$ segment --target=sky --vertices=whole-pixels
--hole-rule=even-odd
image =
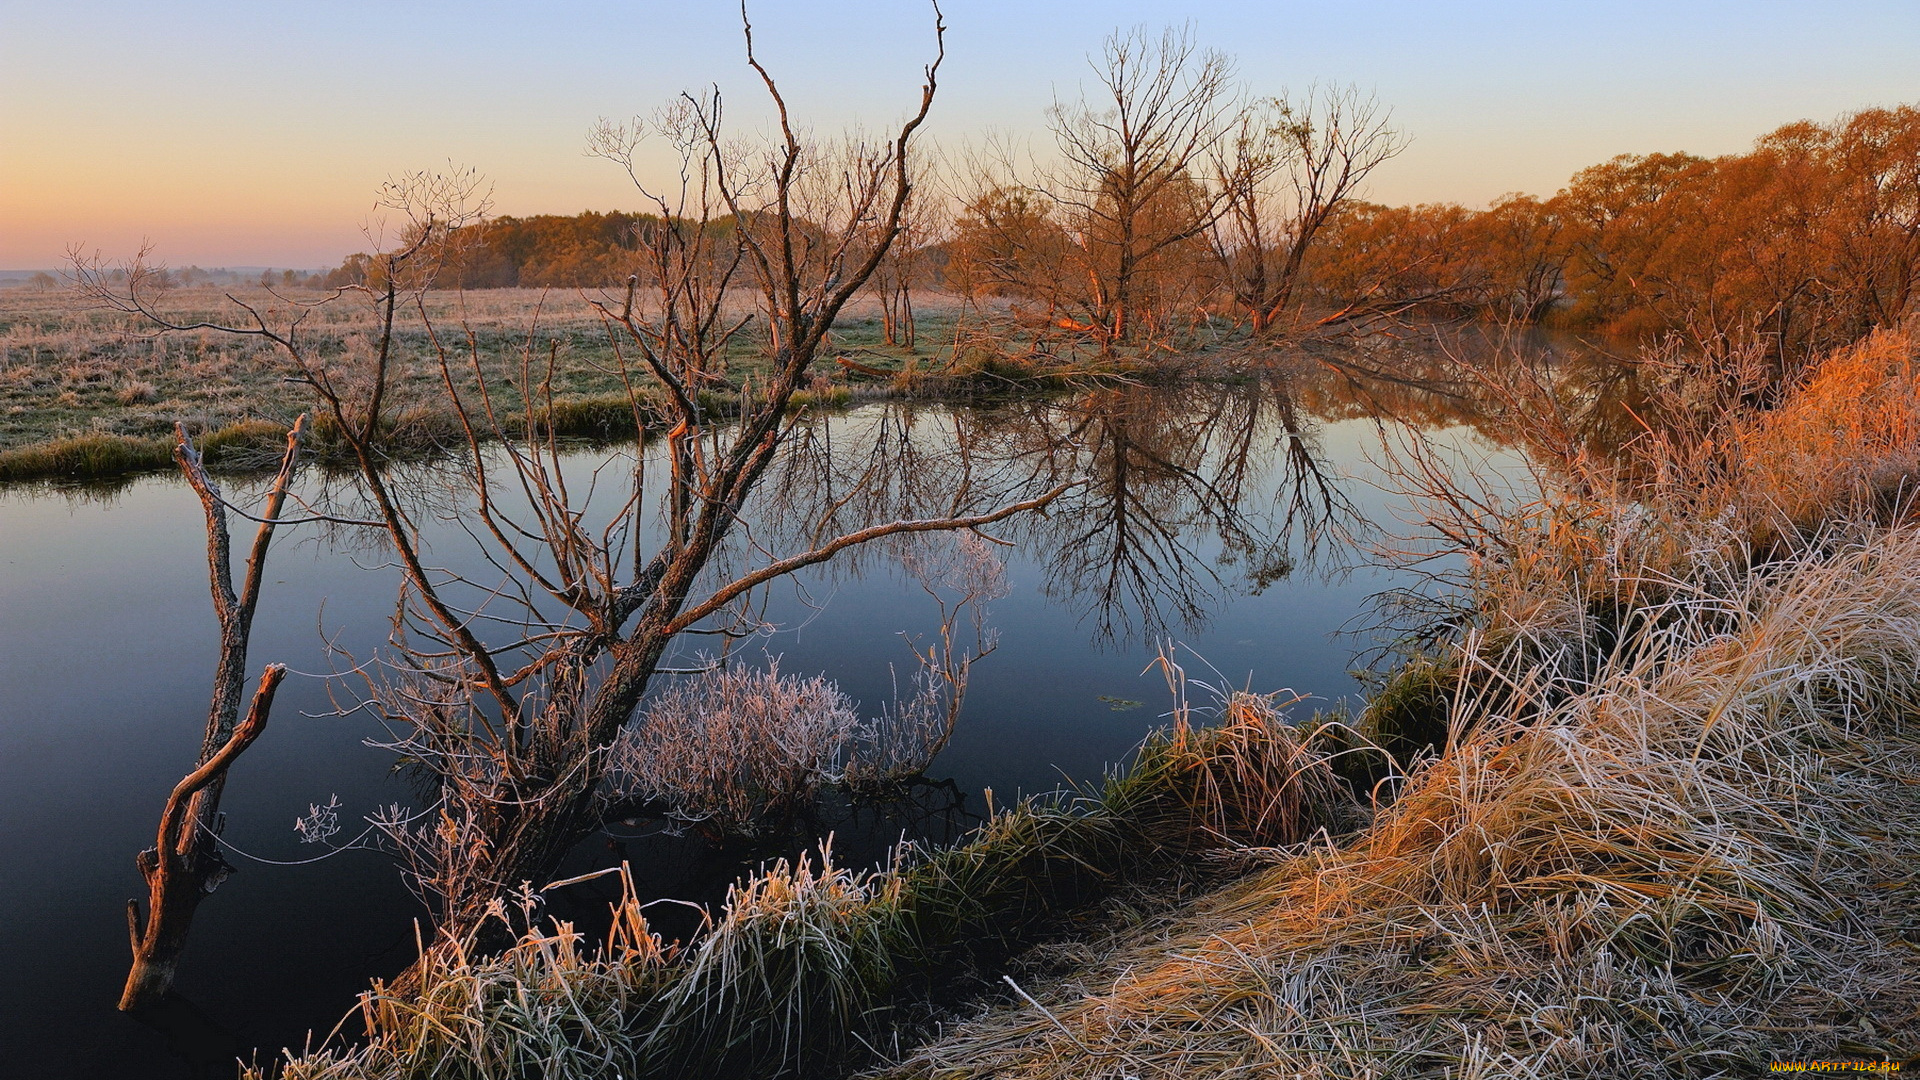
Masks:
[[[367,247],[375,193],[383,180],[412,170],[474,167],[493,184],[495,213],[527,214],[639,208],[640,201],[620,168],[584,154],[585,133],[600,118],[645,115],[683,89],[719,84],[736,131],[763,132],[768,118],[742,54],[738,5],[730,0],[552,0],[541,4],[428,0],[175,0],[0,0],[0,269],[57,268],[71,246],[121,260],[147,241],[167,265],[321,267]],[[1114,28],[1189,23],[1198,42],[1234,55],[1244,88],[1262,96],[1326,81],[1376,93],[1411,146],[1376,174],[1367,196],[1388,203],[1452,201],[1479,206],[1508,191],[1550,194],[1578,169],[1624,152],[1736,153],[1779,124],[1920,99],[1920,0],[1582,0],[1103,0],[945,0],[949,52],[928,133],[946,148],[996,135],[1044,152],[1044,110],[1054,97],[1075,98],[1088,75],[1086,58]],[[756,45],[800,118],[817,133],[896,123],[914,102],[932,42],[930,10],[915,0],[753,0]]]

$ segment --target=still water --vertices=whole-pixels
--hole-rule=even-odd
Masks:
[[[1382,476],[1383,423],[1330,374],[1312,371],[1235,385],[1090,390],[1049,400],[969,409],[872,405],[816,421],[804,448],[762,485],[748,531],[770,550],[800,551],[799,522],[862,478],[889,477],[865,514],[878,519],[937,498],[964,449],[983,497],[1018,493],[1037,456],[1092,481],[1041,518],[999,529],[1011,592],[988,611],[999,647],[976,666],[956,737],[930,771],[973,799],[990,786],[998,802],[1098,776],[1163,720],[1166,685],[1148,666],[1162,641],[1178,641],[1194,678],[1308,696],[1295,712],[1329,707],[1361,690],[1350,670],[1372,645],[1370,596],[1414,580],[1370,559],[1370,549],[1407,530],[1404,500]],[[113,1010],[127,958],[124,904],[143,891],[132,856],[151,843],[159,808],[198,746],[216,648],[199,503],[178,478],[154,475],[110,493],[13,489],[0,493],[0,912],[0,1073],[41,1077],[188,1076],[161,1036]],[[262,863],[234,853],[239,871],[200,907],[178,988],[222,1031],[266,1056],[327,1034],[371,976],[392,975],[413,957],[419,906],[381,852],[352,850],[318,861],[291,826],[313,806],[337,798],[345,837],[376,807],[426,803],[391,771],[391,754],[364,744],[381,733],[363,715],[337,716],[326,673],[373,652],[387,633],[397,580],[374,541],[303,526],[276,538],[252,643],[253,669],[275,661],[293,668],[266,733],[233,770],[224,798],[229,842]],[[886,552],[873,552],[768,590],[762,614],[772,630],[747,648],[779,656],[783,671],[829,676],[872,713],[914,663],[901,634],[931,634],[938,616],[919,584]],[[629,836],[609,834],[582,845],[580,867],[647,859],[654,892],[708,900],[739,863],[682,872],[690,844],[628,847]],[[454,467],[416,469],[422,502],[441,501],[444,520],[426,539],[446,561],[465,559]],[[1479,469],[1514,457],[1444,417],[1427,416],[1420,425]],[[631,471],[632,448],[577,452],[567,464],[583,480],[601,465]],[[339,483],[311,476],[302,482],[315,500]]]

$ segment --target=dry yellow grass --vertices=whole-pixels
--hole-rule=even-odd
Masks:
[[[1907,722],[1920,692],[1920,535],[1904,530],[1859,538],[1834,555],[1807,555],[1725,592],[1672,601],[1638,647],[1608,658],[1579,691],[1554,702],[1555,674],[1538,668],[1501,673],[1522,687],[1517,715],[1491,716],[1415,776],[1404,794],[1350,850],[1317,849],[1291,857],[1090,972],[1042,996],[1047,1009],[1013,1009],[921,1051],[889,1075],[926,1077],[1529,1076],[1719,1075],[1764,1069],[1769,1060],[1920,1054],[1920,746]]]
[[[1904,1060],[1920,1054],[1920,688],[1920,529],[1902,523],[1852,524],[1920,464],[1920,396],[1913,383],[1914,338],[1888,333],[1838,354],[1780,409],[1722,426],[1715,470],[1675,472],[1633,504],[1565,490],[1499,519],[1463,523],[1484,544],[1472,572],[1477,627],[1460,643],[1454,738],[1349,847],[1302,850],[1165,924],[1153,939],[1117,941],[1103,962],[986,1016],[875,1075],[898,1078],[1576,1077],[1749,1075],[1793,1059]],[[1748,558],[1759,536],[1772,547],[1764,563]]]
[[[1920,461],[1920,369],[1915,328],[1901,331],[1882,331],[1826,359],[1783,407],[1750,420],[1739,428],[1739,485],[1734,498],[1755,510],[1765,508],[1791,522],[1806,525],[1856,500],[1896,497],[1908,486],[1914,462]]]

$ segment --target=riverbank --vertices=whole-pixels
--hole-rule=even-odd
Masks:
[[[1838,1059],[1909,1062],[1920,1052],[1920,733],[1912,722],[1920,639],[1920,534],[1910,528],[1841,538],[1711,594],[1678,595],[1634,612],[1644,640],[1574,675],[1579,654],[1480,656],[1505,692],[1467,700],[1457,720],[1472,730],[1416,769],[1404,792],[1352,846],[1312,844],[1270,853],[1266,870],[1145,929],[1121,933],[1092,948],[1094,961],[997,1008],[876,1075],[890,1078],[1151,1076],[1720,1076],[1765,1072],[1770,1063]]]
[[[1573,461],[1541,501],[1517,508],[1437,500],[1432,513],[1472,552],[1467,629],[1441,656],[1445,745],[1416,759],[1395,799],[1352,844],[1310,844],[1268,853],[1268,868],[1152,926],[1108,937],[1090,963],[908,1054],[876,1077],[1295,1076],[1573,1077],[1750,1075],[1798,1061],[1912,1062],[1920,1053],[1920,534],[1911,512],[1911,479],[1920,463],[1912,336],[1886,333],[1839,354],[1777,411],[1734,417],[1695,442],[1661,448],[1667,476],[1629,493]]]
[[[874,1061],[876,1048],[937,1031],[939,1010],[977,994],[983,976],[1038,943],[1112,921],[1108,906],[1149,885],[1176,896],[1229,872],[1235,847],[1300,843],[1315,835],[1344,835],[1357,817],[1326,759],[1283,720],[1270,697],[1236,692],[1218,703],[1219,723],[1200,728],[1183,700],[1173,729],[1146,742],[1126,769],[1087,789],[1027,799],[1000,811],[958,845],[940,850],[901,849],[891,870],[854,872],[803,856],[742,880],[692,941],[668,943],[650,929],[646,909],[628,877],[604,940],[590,940],[569,924],[542,924],[538,898],[528,893],[498,915],[519,939],[501,954],[481,955],[471,942],[434,952],[405,988],[376,983],[359,1010],[370,1038],[291,1059],[277,1075],[284,1080],[346,1080],[436,1076],[651,1077],[844,1075],[852,1064]]]
[[[268,341],[207,330],[162,334],[120,313],[81,309],[65,292],[0,292],[0,482],[97,482],[173,468],[174,424],[184,424],[217,469],[273,468],[292,418],[313,407],[308,389],[289,379],[286,361]],[[472,294],[430,293],[423,303],[441,328],[460,339],[449,356],[456,386],[471,399],[477,396],[479,370],[509,432],[528,428],[521,388],[534,387],[533,429],[593,443],[633,439],[635,432],[662,430],[655,396],[638,377],[631,395],[604,325],[580,304],[539,290],[491,290]],[[794,408],[831,407],[880,398],[966,399],[1152,377],[1156,369],[1139,356],[1102,356],[1088,348],[1029,343],[1010,348],[1004,331],[967,322],[956,299],[923,296],[912,343],[889,342],[876,314],[855,305],[836,330],[832,362],[794,399]],[[383,448],[397,457],[427,456],[464,443],[464,431],[448,397],[436,343],[421,326],[401,326]],[[371,310],[351,296],[312,310],[302,328],[304,344],[319,356],[355,361],[376,329]],[[159,308],[178,322],[244,322],[220,289],[185,289],[163,295]],[[709,403],[721,415],[737,410],[739,392],[766,366],[755,339],[743,333],[725,351],[732,385],[708,391]],[[286,317],[296,304],[314,304],[328,294],[301,289],[279,294],[241,290],[241,298]],[[326,418],[317,418],[309,445],[325,461],[330,447]]]

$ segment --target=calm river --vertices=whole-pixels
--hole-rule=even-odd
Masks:
[[[807,456],[763,485],[754,535],[772,551],[800,550],[789,524],[858,475],[896,476],[877,515],[913,505],[915,484],[937,485],[959,448],[980,457],[981,473],[1050,453],[1093,482],[1041,519],[999,529],[1012,593],[989,608],[999,648],[976,666],[957,735],[933,769],[980,811],[985,787],[1000,801],[1098,776],[1161,722],[1169,700],[1162,677],[1146,670],[1161,640],[1178,640],[1193,678],[1308,695],[1295,714],[1332,706],[1362,689],[1349,670],[1372,644],[1370,596],[1414,579],[1369,560],[1370,547],[1412,527],[1381,469],[1383,427],[1351,380],[1313,366],[1236,385],[1090,390],[1037,401],[967,409],[873,404],[815,422]],[[215,652],[200,506],[177,476],[149,476],[112,491],[0,490],[0,911],[0,1073],[42,1077],[189,1076],[160,1034],[113,1011],[128,956],[124,904],[142,890],[133,855],[152,843],[158,810],[198,746]],[[385,854],[360,849],[309,862],[325,850],[301,844],[294,820],[336,797],[345,838],[378,806],[426,802],[392,771],[391,755],[364,742],[381,734],[364,716],[335,716],[326,675],[383,642],[397,585],[377,542],[305,527],[283,529],[275,543],[252,647],[253,668],[280,661],[299,673],[282,688],[270,728],[233,770],[223,802],[238,872],[199,908],[179,988],[218,1031],[265,1056],[326,1034],[372,977],[397,973],[413,956],[418,905]],[[769,590],[763,614],[773,630],[746,648],[778,656],[784,672],[824,673],[871,711],[914,663],[900,633],[930,634],[938,616],[923,590],[887,553],[878,552]],[[587,843],[574,860],[584,869],[632,858],[656,893],[709,900],[740,865],[646,837],[644,825]],[[1430,412],[1419,425],[1477,467],[1514,459],[1442,413]],[[420,497],[460,510],[448,468],[415,470]],[[630,471],[632,448],[579,452],[568,463],[582,478],[606,462]],[[463,559],[464,537],[447,526],[427,538],[448,561]],[[319,499],[328,480],[309,474],[306,492]],[[243,496],[257,481],[229,482]]]

